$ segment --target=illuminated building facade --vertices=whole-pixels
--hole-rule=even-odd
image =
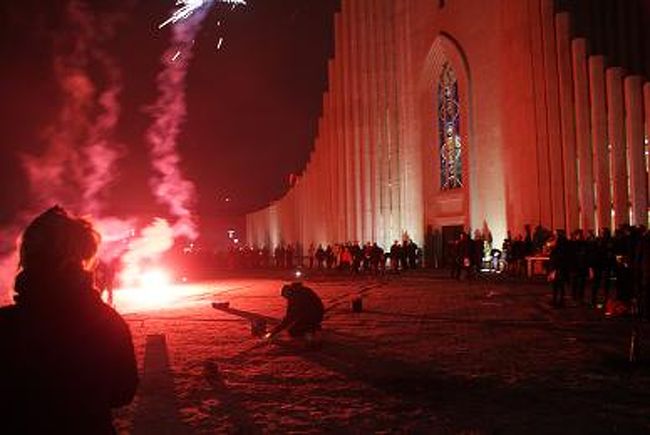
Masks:
[[[247,216],[247,241],[257,245],[285,243],[331,243],[343,241],[377,241],[386,248],[406,233],[421,245],[428,231],[444,231],[451,228],[489,229],[498,244],[508,232],[521,233],[525,224],[564,229],[614,227],[623,223],[648,224],[648,142],[650,119],[650,2],[639,0],[445,0],[342,0],[340,12],[335,17],[335,53],[329,64],[329,88],[323,96],[322,115],[310,160],[297,182],[281,200]]]

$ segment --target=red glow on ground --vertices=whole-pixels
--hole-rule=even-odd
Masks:
[[[204,285],[196,284],[176,284],[172,282],[170,273],[162,269],[152,269],[142,273],[135,285],[125,286],[115,290],[113,297],[114,308],[122,314],[183,308],[203,302],[202,295],[209,293],[211,289]]]

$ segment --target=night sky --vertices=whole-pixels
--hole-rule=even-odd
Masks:
[[[231,9],[223,5],[213,8],[196,40],[187,82],[187,118],[178,141],[184,175],[196,184],[198,196],[197,214],[203,218],[244,213],[261,207],[286,192],[289,174],[302,171],[311,150],[321,106],[321,96],[326,87],[327,60],[332,50],[332,22],[337,0],[249,0],[247,7]],[[43,135],[61,111],[61,93],[54,77],[54,47],[59,37],[67,31],[64,11],[67,0],[22,0],[0,3],[1,60],[0,86],[0,225],[8,225],[29,203],[29,186],[19,157],[23,153],[39,154],[47,145]],[[115,27],[116,35],[101,44],[113,56],[122,72],[121,116],[114,137],[124,148],[107,201],[107,210],[116,216],[158,212],[159,208],[149,190],[148,179],[151,174],[144,134],[151,121],[145,109],[157,96],[155,78],[160,68],[160,56],[169,43],[169,28],[158,30],[157,25],[168,15],[174,4],[174,0],[142,0],[138,1],[88,2],[93,15],[124,13]],[[221,49],[215,49],[219,35],[225,37]]]

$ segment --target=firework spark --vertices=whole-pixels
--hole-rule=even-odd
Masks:
[[[210,7],[213,3],[217,2],[231,4],[232,6],[241,5],[246,5],[246,0],[177,0],[176,5],[180,7],[172,13],[172,15],[158,26],[159,29],[169,24],[174,24],[191,16],[196,11],[205,7]]]

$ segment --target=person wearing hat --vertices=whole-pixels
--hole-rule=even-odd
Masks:
[[[270,339],[282,332],[286,330],[291,337],[311,339],[316,331],[320,330],[324,312],[324,306],[319,296],[311,289],[305,286],[300,282],[295,282],[282,287],[281,294],[287,301],[286,313],[282,321],[272,330],[265,335],[265,339]]]
[[[110,409],[129,404],[134,397],[138,381],[137,367],[131,335],[128,326],[121,316],[102,301],[94,284],[93,267],[100,237],[90,223],[67,213],[63,208],[56,206],[37,217],[25,230],[21,240],[19,270],[15,280],[15,304],[0,308],[0,417],[3,433],[39,434],[52,433],[83,433],[92,434],[115,433]]]

